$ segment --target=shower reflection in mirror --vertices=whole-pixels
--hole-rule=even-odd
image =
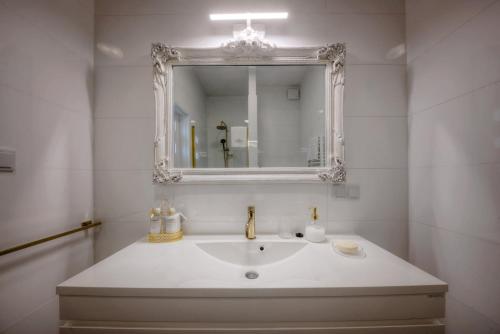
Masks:
[[[325,65],[179,65],[173,67],[174,113],[173,127],[174,133],[174,167],[179,168],[234,168],[257,167],[325,167]]]
[[[221,131],[223,131],[224,135],[222,139],[220,139],[220,141],[223,157],[224,163],[224,167],[227,168],[229,167],[229,158],[233,156],[232,155],[228,147],[228,132],[227,125],[222,119],[219,124],[218,124],[216,128]]]

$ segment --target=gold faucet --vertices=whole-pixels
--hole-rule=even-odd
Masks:
[[[251,240],[256,238],[255,233],[255,207],[253,206],[249,206],[248,209],[248,220],[245,226],[245,232],[246,238]]]

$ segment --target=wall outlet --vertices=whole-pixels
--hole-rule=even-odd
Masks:
[[[351,184],[343,184],[339,185],[335,185],[334,188],[334,196],[337,198],[360,199],[360,187],[359,185]]]
[[[360,187],[361,186],[357,185],[352,184],[354,185],[349,185],[347,186],[348,194],[348,198],[355,199],[359,199],[360,197]]]

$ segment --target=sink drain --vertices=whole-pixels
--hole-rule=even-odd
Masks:
[[[257,272],[253,271],[250,271],[245,273],[245,277],[248,279],[254,279],[258,278],[259,274]]]

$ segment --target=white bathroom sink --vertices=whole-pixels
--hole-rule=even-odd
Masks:
[[[249,241],[229,241],[207,242],[195,243],[198,247],[208,254],[222,261],[237,265],[246,266],[250,266],[265,265],[273,263],[289,258],[307,245],[305,242],[280,242],[266,241],[260,242],[257,240],[251,240]]]
[[[76,330],[105,333],[130,332],[230,332],[234,333],[281,332],[277,326],[290,329],[282,332],[369,332],[386,333],[390,327],[392,333],[445,333],[441,320],[444,316],[446,284],[363,238],[352,235],[329,235],[325,243],[311,243],[298,239],[281,239],[277,236],[260,235],[250,242],[241,235],[186,235],[179,241],[168,243],[151,243],[143,239],[119,251],[59,285],[57,289],[64,331]],[[333,251],[332,240],[354,240],[363,248],[368,256],[361,258],[346,257]],[[178,325],[180,321],[184,325],[181,331]]]

